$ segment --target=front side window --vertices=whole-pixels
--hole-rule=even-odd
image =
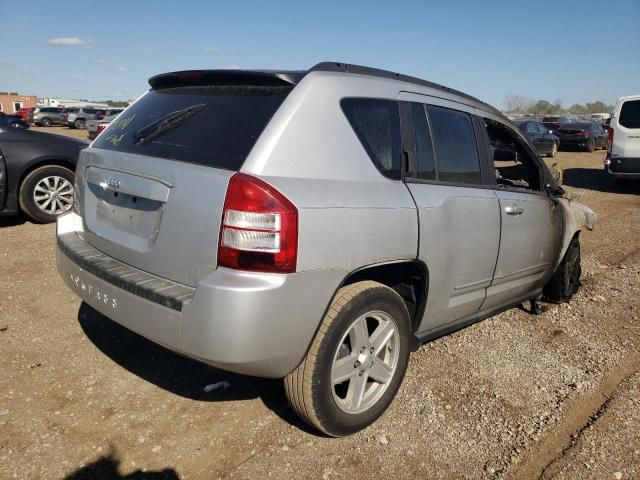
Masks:
[[[446,182],[471,184],[478,185],[482,184],[480,165],[475,136],[470,115],[464,112],[441,107],[427,106],[438,169],[438,180]]]
[[[636,129],[640,129],[640,100],[636,100],[632,101],[626,101],[622,106],[620,113],[619,120],[619,124],[625,128]]]
[[[511,131],[506,127],[496,122],[485,119],[486,128],[493,154],[494,169],[497,185],[506,188],[517,188],[536,191],[541,190],[540,174],[537,164],[528,150],[524,146],[522,141]]]
[[[346,98],[341,101],[341,106],[352,128],[378,170],[386,177],[397,180],[401,179],[400,125],[398,105],[396,101],[383,99],[359,98]]]

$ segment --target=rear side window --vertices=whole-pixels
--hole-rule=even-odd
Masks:
[[[193,86],[151,90],[135,103],[100,135],[92,146],[100,148],[163,158],[231,170],[239,170],[259,136],[293,87],[236,86]],[[135,134],[160,123],[175,113],[197,106],[197,112],[146,142],[140,142]]]
[[[476,141],[471,119],[468,113],[441,107],[427,106],[428,111],[438,167],[438,180],[445,182],[473,184],[482,184],[479,158],[476,146]]]
[[[351,126],[373,162],[379,171],[388,178],[397,180],[401,179],[400,129],[399,112],[397,102],[392,100],[355,98],[346,98],[341,101],[341,106]]]
[[[640,100],[635,100],[633,101],[626,101],[622,106],[618,122],[622,126],[626,128],[635,129],[640,129]]]

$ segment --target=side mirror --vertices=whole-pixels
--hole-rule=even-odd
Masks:
[[[551,184],[546,184],[545,188],[550,197],[559,197],[564,196],[565,192],[563,188],[559,186],[552,186]]]

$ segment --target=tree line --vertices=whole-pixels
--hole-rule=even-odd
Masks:
[[[550,102],[546,100],[536,100],[517,94],[507,94],[505,98],[503,105],[506,112],[515,113],[523,113],[536,115],[569,113],[577,115],[584,115],[594,113],[608,113],[613,111],[615,105],[608,105],[601,101],[590,102],[583,104],[574,104],[567,108],[564,108],[560,99]]]

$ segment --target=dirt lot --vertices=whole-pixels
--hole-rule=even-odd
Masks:
[[[461,478],[640,479],[640,183],[616,187],[601,171],[603,153],[560,153],[557,160],[565,172],[566,187],[600,215],[596,231],[582,233],[583,287],[570,304],[554,306],[538,317],[517,308],[422,347],[412,356],[407,377],[390,410],[370,429],[345,439],[329,439],[316,435],[295,418],[287,403],[280,383],[228,374],[174,355],[82,307],[78,298],[63,285],[54,268],[54,225],[36,225],[21,219],[0,219],[0,346],[0,478],[147,478],[190,479],[243,478],[372,478],[382,475],[394,478]],[[203,393],[204,385],[226,379],[232,384],[227,390]]]

